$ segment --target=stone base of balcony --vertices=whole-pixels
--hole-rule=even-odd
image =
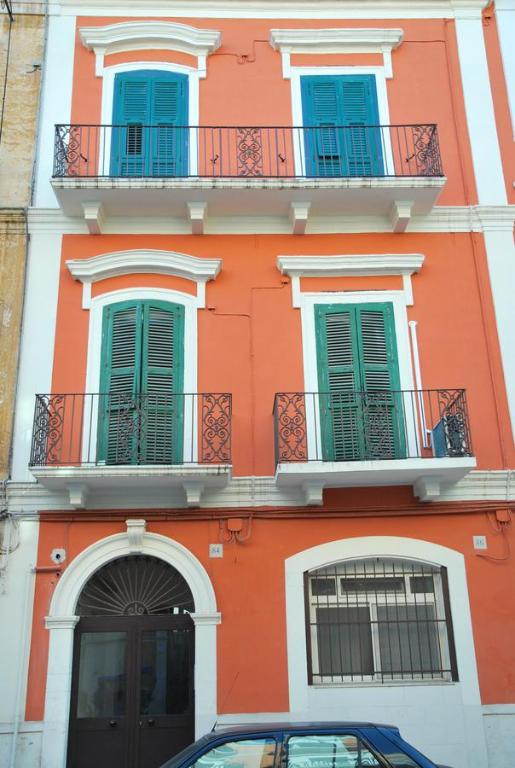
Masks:
[[[244,217],[249,218],[278,217],[290,223],[293,233],[304,231],[311,218],[337,216],[383,216],[390,220],[393,231],[404,231],[411,216],[428,214],[433,208],[446,181],[445,177],[411,177],[285,178],[253,177],[216,178],[142,178],[74,177],[52,178],[52,185],[61,209],[69,217],[84,217],[92,234],[102,232],[105,221],[110,219],[148,217],[181,220],[197,234],[203,232],[205,223],[211,218]]]
[[[322,505],[324,488],[332,488],[386,486],[413,486],[414,495],[422,501],[433,501],[439,498],[443,489],[457,482],[475,468],[477,462],[473,456],[463,458],[426,458],[387,460],[332,462],[317,461],[282,463],[277,465],[275,477],[276,485],[280,488],[302,488],[306,505]]]
[[[190,507],[199,507],[204,489],[223,489],[231,480],[232,466],[227,464],[213,465],[191,464],[174,466],[166,465],[128,466],[100,465],[80,467],[74,466],[32,466],[30,470],[36,479],[46,488],[53,491],[66,491],[69,495],[70,505],[78,509],[86,508],[91,497],[98,493],[116,493],[118,505],[124,498],[128,503],[135,491],[144,492],[150,506],[161,505],[170,497],[170,506],[174,506],[172,499],[176,499],[178,491],[182,492],[185,506]]]

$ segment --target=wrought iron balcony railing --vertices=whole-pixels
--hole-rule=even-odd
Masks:
[[[459,389],[441,389],[437,390],[385,391],[347,391],[328,393],[310,392],[276,393],[274,404],[275,455],[277,464],[285,462],[383,460],[425,458],[460,458],[473,456],[465,390]]]
[[[231,394],[225,393],[150,394],[37,394],[36,398],[30,466],[150,465],[227,464],[231,462]]]
[[[303,127],[239,127],[143,125],[56,125],[53,176],[57,178],[110,177],[146,178],[157,177],[259,178],[404,177],[441,177],[443,173],[436,124],[403,125]]]

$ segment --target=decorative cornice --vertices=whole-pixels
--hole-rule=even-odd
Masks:
[[[86,259],[66,260],[66,265],[74,279],[83,283],[83,308],[89,308],[91,297],[91,284],[107,278],[136,273],[146,274],[151,273],[182,277],[196,282],[200,285],[204,285],[207,281],[213,279],[219,274],[222,263],[222,259],[205,259],[174,252],[154,250],[139,249],[130,251],[114,252]]]
[[[269,36],[270,43],[274,49],[281,52],[283,60],[283,74],[285,78],[291,77],[290,54],[294,53],[329,54],[367,53],[381,53],[383,57],[385,75],[389,78],[393,77],[391,51],[399,45],[403,37],[403,30],[392,28],[327,28],[325,29],[272,29]]]
[[[410,275],[420,270],[424,261],[424,256],[420,254],[358,254],[360,255],[312,256],[277,256],[277,265],[282,274],[286,274],[292,277],[324,277],[383,275]]]
[[[214,52],[221,45],[221,34],[218,30],[200,29],[187,25],[173,22],[155,21],[148,21],[144,20],[119,23],[95,27],[82,27],[79,31],[81,41],[85,47],[95,52],[97,58],[96,65],[96,75],[101,76],[103,68],[103,60],[105,55],[123,51],[154,49],[174,50],[204,59],[208,55]],[[205,69],[205,61],[198,63],[201,69]]]
[[[270,43],[274,49],[284,53],[331,53],[382,52],[386,48],[392,50],[399,45],[403,37],[403,30],[398,28],[354,28],[291,29],[271,29],[270,34]]]
[[[391,19],[408,18],[454,18],[456,13],[464,8],[479,12],[487,5],[490,0],[267,0],[213,0],[175,0],[171,5],[170,0],[150,0],[143,6],[140,0],[110,0],[108,7],[104,0],[61,0],[60,5],[50,3],[51,7],[66,15],[93,15],[99,17],[127,16],[148,18],[161,15],[192,18],[268,18],[283,19],[288,17],[298,19],[368,19],[387,18]]]

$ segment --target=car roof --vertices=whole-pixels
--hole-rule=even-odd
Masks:
[[[364,728],[377,727],[397,730],[397,726],[369,722],[357,721],[320,721],[290,722],[281,721],[277,722],[255,723],[233,725],[215,724],[213,730],[210,735],[215,736],[219,734],[228,735],[240,735],[243,733],[255,733],[275,731],[284,731],[327,730],[347,728]]]

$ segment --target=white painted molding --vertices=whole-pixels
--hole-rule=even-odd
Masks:
[[[309,202],[292,202],[290,209],[290,219],[292,226],[292,233],[295,235],[300,235],[305,234],[311,203]]]
[[[491,206],[437,206],[428,214],[411,216],[408,232],[481,232],[491,230],[503,230],[512,232],[515,221],[515,205]],[[291,223],[284,217],[233,216],[229,217],[209,217],[204,231],[211,234],[286,234],[291,233]],[[107,217],[103,227],[104,234],[189,234],[192,226],[183,219],[177,220],[166,217],[126,217]],[[391,221],[386,217],[372,215],[309,217],[308,228],[310,234],[340,233],[391,232]],[[58,208],[31,208],[28,214],[29,233],[82,234],[89,233],[83,218],[67,216]]]
[[[101,234],[102,232],[105,219],[105,212],[103,203],[99,202],[90,202],[82,204],[84,215],[84,219],[88,228],[89,234],[96,235]]]
[[[188,25],[173,22],[153,21],[131,21],[96,27],[82,27],[79,31],[81,41],[86,48],[93,50],[96,56],[96,76],[102,76],[104,64],[104,56],[116,52],[151,49],[173,50],[199,57],[199,69],[205,69],[205,57],[217,50],[221,43],[221,33],[216,30],[199,29]]]
[[[421,254],[359,254],[357,255],[314,256],[277,256],[277,266],[282,274],[300,277],[339,277],[343,276],[396,275],[411,275],[421,269],[425,257]]]
[[[126,519],[128,545],[131,553],[140,553],[142,552],[144,536],[146,532],[146,519]]]
[[[49,614],[45,621],[49,631],[49,649],[41,766],[45,768],[65,765],[72,675],[73,649],[73,629],[78,618],[75,614],[77,602],[84,586],[97,570],[115,559],[132,554],[131,534],[127,531],[96,541],[74,558],[62,574],[51,599]],[[196,691],[202,691],[202,696],[197,698],[195,709],[195,734],[197,738],[209,729],[217,717],[216,692],[217,688],[216,627],[221,618],[217,609],[215,592],[208,574],[201,562],[186,547],[166,536],[147,532],[142,535],[141,553],[167,562],[182,575],[192,592],[195,609],[193,620],[195,624],[195,664],[194,679]]]
[[[414,734],[416,743],[432,755],[435,744],[440,747],[439,763],[447,753],[452,763],[461,767],[476,765],[484,768],[487,764],[477,666],[474,644],[465,558],[461,552],[422,539],[388,536],[365,536],[325,542],[294,554],[285,560],[285,590],[287,653],[290,714],[292,720],[336,719],[343,712],[352,712],[353,718],[372,721],[386,712],[391,712],[402,732],[414,733],[413,710],[427,713],[427,717],[421,716],[419,728]],[[430,681],[415,686],[411,684],[373,684],[366,686],[358,682],[341,685],[309,685],[307,675],[308,663],[305,631],[306,615],[304,584],[305,572],[339,562],[371,557],[400,558],[443,566],[447,569],[450,606],[460,682],[452,683]],[[449,741],[440,735],[447,722],[463,723],[460,739],[460,756],[449,752]]]
[[[204,286],[207,281],[216,278],[220,271],[222,264],[222,259],[205,259],[170,251],[138,249],[129,251],[114,252],[85,259],[66,260],[66,265],[74,279],[83,283],[83,309],[89,309],[91,304],[91,284],[104,279],[129,274],[159,274],[182,277],[197,282],[199,290],[199,306],[203,306]]]
[[[187,204],[189,218],[191,225],[191,233],[194,235],[199,235],[204,233],[205,220],[207,216],[207,202],[191,202]]]
[[[414,202],[412,201],[395,201],[392,205],[390,213],[390,218],[392,225],[393,231],[397,233],[405,232],[406,229],[411,219]]]
[[[189,18],[259,18],[282,19],[286,18],[305,19],[369,19],[386,18],[390,19],[409,18],[452,18],[468,9],[472,13],[480,13],[490,0],[438,0],[350,0],[343,3],[339,0],[247,0],[243,3],[239,0],[174,0],[173,11],[175,16]],[[142,6],[141,0],[110,0],[108,7],[103,0],[62,0],[58,7],[62,15],[84,15],[89,14],[99,17],[127,16],[148,18],[154,16],[170,14],[170,0],[149,0],[148,5]]]
[[[304,505],[305,498],[300,487],[278,488],[273,477],[232,477],[224,488],[205,489],[201,502],[201,508],[224,509],[249,508],[273,506],[296,507]],[[467,476],[450,486],[444,485],[434,507],[441,503],[472,501],[515,502],[515,470],[472,470]],[[40,511],[57,510],[70,511],[69,495],[66,491],[51,490],[36,482],[9,482],[7,486],[8,512],[18,519],[35,519]],[[177,495],[167,494],[152,495],[147,487],[121,499],[119,494],[107,494],[91,495],[88,501],[88,509],[164,509],[184,504],[183,490],[177,488]]]
[[[401,43],[403,36],[403,30],[392,28],[323,28],[321,29],[271,29],[269,38],[271,46],[281,53],[283,61],[283,75],[288,78],[290,71],[290,54],[295,53],[322,54],[379,53],[383,55],[385,75],[388,79],[392,77],[392,71],[391,52]]]

